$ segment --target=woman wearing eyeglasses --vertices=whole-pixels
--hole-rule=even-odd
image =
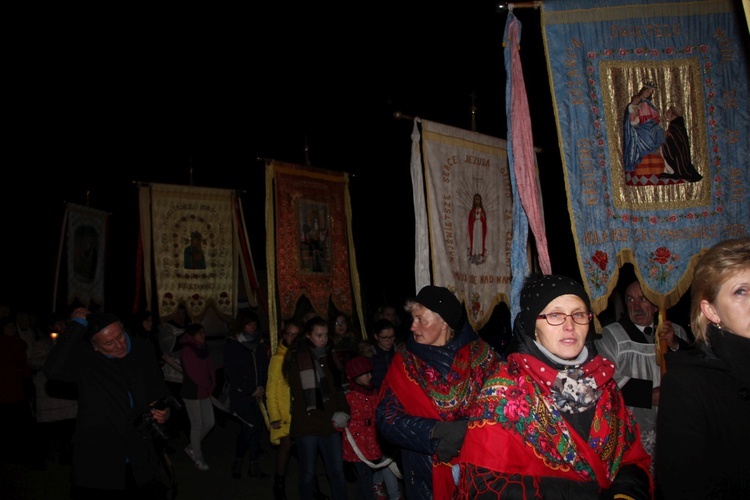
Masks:
[[[458,479],[458,498],[471,499],[493,498],[512,499],[602,499],[618,498],[651,499],[653,488],[649,470],[650,458],[641,444],[638,428],[613,378],[614,365],[597,354],[593,341],[592,316],[589,297],[581,284],[564,276],[548,275],[528,277],[521,292],[520,310],[514,324],[515,348],[502,368],[486,380],[480,396],[470,410],[472,416],[454,474]]]

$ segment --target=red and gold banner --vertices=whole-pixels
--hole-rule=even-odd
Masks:
[[[269,162],[267,166],[267,228],[275,228],[275,237],[267,237],[267,252],[269,291],[269,314],[273,330],[275,314],[275,296],[277,291],[280,319],[292,319],[299,299],[304,296],[308,298],[315,312],[322,317],[328,317],[329,299],[338,311],[350,316],[354,313],[352,287],[358,288],[350,226],[350,204],[348,192],[348,175],[344,173],[325,171],[287,163]]]

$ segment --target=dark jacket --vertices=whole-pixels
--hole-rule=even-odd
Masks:
[[[0,332],[0,404],[24,404],[29,396],[27,388],[32,381],[32,376],[27,359],[27,343],[19,337],[9,337]],[[5,429],[6,433],[10,429]]]
[[[146,412],[150,404],[169,394],[151,344],[143,339],[128,337],[129,351],[124,358],[108,358],[95,351],[90,343],[84,339],[88,328],[74,319],[49,354],[43,370],[48,378],[74,383],[78,386],[79,401],[74,438],[73,483],[88,488],[124,490],[126,482],[126,462],[130,464],[138,484],[147,484],[153,477],[148,455],[153,453],[153,444],[149,437],[149,428],[136,429],[136,420]]]
[[[332,417],[335,412],[343,412],[350,415],[350,409],[340,383],[343,374],[337,373],[333,356],[330,350],[324,356],[316,358],[323,370],[325,382],[328,386],[331,398],[321,404],[320,409],[307,410],[297,358],[301,349],[310,349],[310,342],[305,338],[299,338],[287,354],[288,379],[291,398],[291,418],[290,433],[291,437],[317,435],[325,436],[339,431],[334,428],[332,421]]]
[[[179,340],[182,347],[180,354],[181,365],[183,369],[183,381],[180,391],[180,398],[194,400],[205,399],[210,397],[215,388],[216,382],[215,370],[210,352],[205,344],[200,345],[195,343],[189,336],[184,336]]]
[[[431,418],[417,417],[409,415],[404,404],[389,386],[389,375],[385,378],[376,412],[377,428],[385,440],[399,447],[401,452],[406,499],[433,499],[432,474],[433,460],[439,441],[431,437],[433,429],[438,420]],[[468,322],[464,322],[463,327],[455,334],[455,338],[447,344],[440,347],[418,344],[410,333],[405,347],[398,349],[401,356],[403,350],[424,361],[439,373],[441,380],[449,378],[455,357],[460,350],[475,343],[487,345],[484,351],[490,356],[484,364],[488,368],[501,361],[499,357],[472,329]],[[451,409],[457,414],[449,420],[464,418],[460,413],[465,401],[476,396],[473,385],[467,384],[467,393],[451,395],[461,402]],[[484,367],[476,367],[481,372]]]
[[[666,499],[724,499],[747,498],[750,491],[750,370],[750,339],[727,333],[710,324],[708,336],[710,347],[704,345],[691,351],[670,353],[665,357],[667,369],[662,379],[659,410],[657,420],[656,467],[655,478]]]
[[[371,358],[373,367],[372,374],[372,385],[377,389],[379,389],[392,362],[396,352],[395,347],[388,351],[386,351],[381,348],[375,342],[374,349],[374,353]]]
[[[266,388],[269,360],[265,347],[260,341],[260,334],[254,340],[241,342],[237,338],[229,337],[224,350],[224,360],[225,374],[230,383],[230,412],[236,412],[242,419],[255,425],[261,425],[264,423],[258,420],[260,416],[258,399],[253,395],[259,387]]]

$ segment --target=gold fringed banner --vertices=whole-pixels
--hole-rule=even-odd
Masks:
[[[748,167],[750,127],[748,61],[738,3],[732,1],[560,0],[542,3],[542,26],[562,159],[568,205],[579,268],[595,313],[606,310],[624,264],[631,264],[647,299],[666,308],[676,305],[689,288],[697,256],[723,239],[748,236],[750,227],[750,176]]]
[[[315,312],[322,317],[327,318],[330,299],[336,309],[349,316],[354,315],[352,282],[358,280],[350,246],[348,187],[348,175],[344,173],[325,171],[287,163],[269,162],[267,166],[267,228],[275,228],[275,238],[267,237],[267,258],[269,282],[269,314],[271,318],[271,338],[274,345],[276,308],[274,298],[278,295],[279,313],[282,320],[293,318],[298,300],[303,296],[308,298]]]
[[[510,247],[512,239],[512,206],[506,142],[501,139],[429,121],[423,120],[422,145],[426,187],[426,195],[433,274],[433,284],[449,288],[465,305],[468,319],[474,329],[481,329],[489,319],[495,306],[502,302],[509,303],[511,277],[510,266]]]
[[[169,318],[182,302],[192,320],[203,317],[209,305],[213,305],[217,312],[227,318],[233,316],[237,282],[237,253],[234,248],[233,205],[234,192],[230,190],[173,185],[151,184],[153,248],[159,316]]]

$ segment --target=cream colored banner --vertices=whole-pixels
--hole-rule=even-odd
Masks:
[[[192,320],[201,319],[211,304],[221,316],[232,316],[237,286],[237,253],[234,248],[233,211],[233,191],[229,190],[186,186],[151,184],[152,204],[153,252],[156,279],[158,312],[161,318],[168,319],[183,302]]]
[[[479,329],[488,321],[495,305],[501,302],[509,303],[511,278],[510,261],[510,247],[512,236],[512,202],[506,144],[504,140],[432,122],[423,121],[423,148],[433,274],[433,284],[451,289],[465,303],[468,317],[474,328]]]

